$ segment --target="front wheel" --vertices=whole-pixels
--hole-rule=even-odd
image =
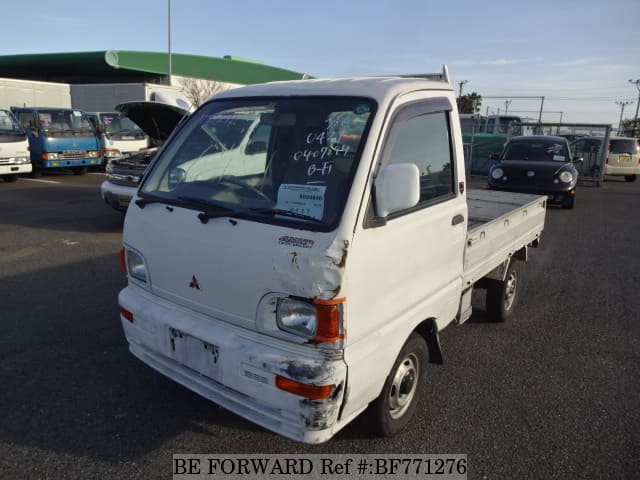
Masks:
[[[637,176],[634,174],[630,175],[625,175],[624,177],[626,182],[633,182],[635,181]]]
[[[575,195],[569,195],[563,200],[562,207],[564,209],[573,209],[574,207],[575,199]]]
[[[4,176],[4,180],[9,183],[16,182],[18,179],[18,174],[12,174]]]
[[[416,333],[412,333],[400,352],[386,381],[379,397],[371,404],[370,411],[375,429],[384,436],[393,436],[405,427],[412,417],[414,413],[424,385],[426,367],[428,360],[428,350],[425,340]]]
[[[78,167],[73,167],[72,170],[73,174],[78,176],[87,174],[88,168],[87,166],[80,166]]]
[[[499,322],[504,322],[511,316],[517,303],[519,290],[519,281],[520,279],[519,270],[516,266],[516,262],[512,261],[509,267],[504,281],[500,281],[491,279],[487,279],[486,283],[487,287],[486,298],[486,311],[490,317]]]

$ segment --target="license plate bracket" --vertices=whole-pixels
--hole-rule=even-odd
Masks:
[[[177,362],[206,376],[215,380],[219,380],[220,351],[218,346],[201,340],[191,336],[175,328],[169,328],[170,355]]]

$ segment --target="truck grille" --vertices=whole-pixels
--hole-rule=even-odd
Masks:
[[[68,151],[63,151],[58,154],[58,159],[63,160],[71,160],[82,159],[87,158],[87,150],[66,150]]]

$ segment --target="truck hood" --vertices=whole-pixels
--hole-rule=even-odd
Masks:
[[[22,157],[24,156],[29,157],[28,147],[28,143],[24,134],[21,138],[15,136],[9,137],[12,139],[5,142],[3,142],[0,135],[0,158],[17,157]]]
[[[189,111],[181,107],[159,102],[144,101],[146,102],[129,102],[117,105],[114,109],[129,118],[135,123],[151,138],[159,144],[164,142],[184,117],[189,114]]]
[[[241,219],[224,217],[211,219],[205,225],[198,220],[198,211],[156,203],[140,208],[132,202],[126,217],[124,231],[124,245],[140,253],[145,261],[152,293],[167,300],[212,317],[254,330],[265,295],[274,293],[305,298],[333,299],[340,295],[349,240],[338,237],[336,232],[322,233],[299,230]]]
[[[109,162],[113,169],[113,173],[119,173],[118,168],[125,168],[127,169],[134,168],[138,170],[146,170],[150,162],[157,151],[157,148],[150,148],[140,152],[121,159],[112,160]]]
[[[48,151],[83,150],[99,150],[99,141],[97,137],[92,136],[90,137],[45,137],[44,142],[44,149]]]

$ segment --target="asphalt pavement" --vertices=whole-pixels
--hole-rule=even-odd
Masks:
[[[379,453],[467,453],[470,479],[637,478],[640,462],[640,184],[611,179],[601,187],[579,187],[574,211],[549,208],[543,241],[522,271],[526,280],[515,317],[505,324],[490,323],[483,312],[481,292],[474,299],[475,313],[464,326],[447,328],[441,335],[445,364],[429,366],[427,385],[415,419],[403,433],[393,438],[376,438],[362,416],[325,444],[313,446],[292,442],[232,414],[158,374],[130,355],[119,323],[117,293],[126,284],[118,259],[124,215],[107,207],[99,196],[100,173],[81,176],[61,174],[0,185],[0,479],[124,478],[129,479],[170,478],[174,453]]]

